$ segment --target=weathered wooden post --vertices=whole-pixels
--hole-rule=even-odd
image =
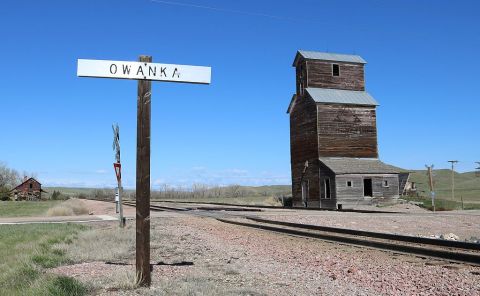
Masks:
[[[149,286],[151,282],[150,263],[150,147],[151,125],[151,81],[147,80],[138,80],[137,109],[137,145],[136,178],[136,264],[137,278],[142,286]],[[152,62],[152,56],[140,56],[139,61],[147,63]]]
[[[137,109],[137,153],[136,176],[136,271],[140,286],[149,286],[151,282],[150,259],[150,166],[151,88],[151,80],[187,83],[209,84],[211,80],[211,68],[198,66],[167,64],[153,64],[151,56],[140,56],[139,62],[102,60],[88,60],[78,59],[77,76],[82,77],[92,77],[126,79],[133,79],[138,80]]]

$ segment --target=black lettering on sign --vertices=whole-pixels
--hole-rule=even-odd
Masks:
[[[172,75],[172,78],[174,78],[176,74],[177,78],[180,78],[180,73],[176,67]]]
[[[130,74],[131,66],[129,65],[123,65],[123,74]]]
[[[164,75],[162,76],[167,77],[166,71],[166,67],[161,67],[160,70],[160,76]]]
[[[144,74],[142,66],[139,66],[138,71],[137,69],[137,74],[135,75],[139,75],[139,73],[142,73],[140,74],[144,76]]]
[[[149,66],[149,76],[152,76],[152,72],[154,77],[155,75],[156,77],[156,70],[157,72],[156,67],[155,65],[152,69],[152,66]]]
[[[115,64],[111,64],[110,69],[110,73],[112,74],[116,74],[117,70],[117,65]]]

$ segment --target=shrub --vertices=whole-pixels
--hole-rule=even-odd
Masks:
[[[76,199],[70,199],[58,205],[51,208],[47,211],[47,216],[63,216],[84,215],[89,213],[88,209],[85,205],[83,201]]]
[[[10,197],[9,193],[7,192],[0,192],[0,201],[6,201],[11,200]]]
[[[60,191],[58,191],[54,190],[51,196],[51,199],[54,200],[58,200],[61,194]]]
[[[83,285],[77,280],[69,277],[63,276],[59,276],[54,279],[50,284],[48,288],[49,295],[69,295],[74,296],[79,295],[85,295],[87,292],[87,288]]]

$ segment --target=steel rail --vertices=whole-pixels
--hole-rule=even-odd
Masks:
[[[466,249],[471,250],[479,250],[477,244],[462,242],[441,240],[384,233],[330,227],[313,225],[301,224],[250,217],[232,216],[236,218],[246,218],[257,223],[251,223],[243,222],[216,217],[214,215],[201,212],[195,213],[188,209],[151,205],[151,210],[158,211],[175,211],[196,216],[213,218],[220,222],[247,227],[302,237],[319,239],[330,242],[348,244],[346,245],[360,246],[406,254],[445,260],[453,262],[480,265],[480,254],[476,253],[466,253],[461,251]],[[432,245],[445,248],[450,248],[450,250],[442,250],[398,243],[403,242],[420,245]],[[125,202],[126,205],[135,206],[135,203],[131,203]],[[269,224],[278,225],[284,227],[276,227],[264,224]],[[378,240],[370,240],[367,238],[373,238]],[[308,232],[304,230],[309,230],[315,232]],[[391,240],[397,242],[392,244]],[[335,233],[339,235],[331,234]]]
[[[480,265],[480,255],[478,254],[449,251],[421,247],[380,241],[371,240],[353,237],[341,236],[316,232],[308,232],[295,229],[274,227],[268,225],[248,223],[219,218],[215,218],[219,221],[226,223],[280,233],[310,238],[314,238],[326,241],[346,244],[351,245],[368,247],[376,249],[392,251],[400,253],[445,260],[461,263],[466,263],[474,265]]]
[[[246,217],[247,219],[258,222],[305,229],[336,233],[353,235],[398,241],[420,244],[439,246],[453,248],[476,250],[480,251],[480,244],[458,241],[452,241],[446,240],[412,236],[397,234],[375,232],[342,228],[295,223],[271,220],[252,217]]]
[[[235,204],[224,203],[214,202],[202,202],[184,201],[162,200],[153,200],[150,202],[174,203],[192,204],[215,205],[222,206],[241,207],[267,209],[284,209],[288,210],[289,209],[299,210],[316,211],[342,212],[365,213],[369,213],[376,214],[374,213],[383,214],[406,214],[402,212],[374,210],[367,210],[345,209],[324,209],[316,208],[294,207],[273,206],[261,205]]]

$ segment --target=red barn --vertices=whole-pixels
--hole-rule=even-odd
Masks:
[[[40,183],[36,180],[37,179],[24,177],[24,182],[19,185],[12,190],[12,193],[14,200],[40,200],[41,198],[41,193],[44,192],[41,187],[41,183]]]

